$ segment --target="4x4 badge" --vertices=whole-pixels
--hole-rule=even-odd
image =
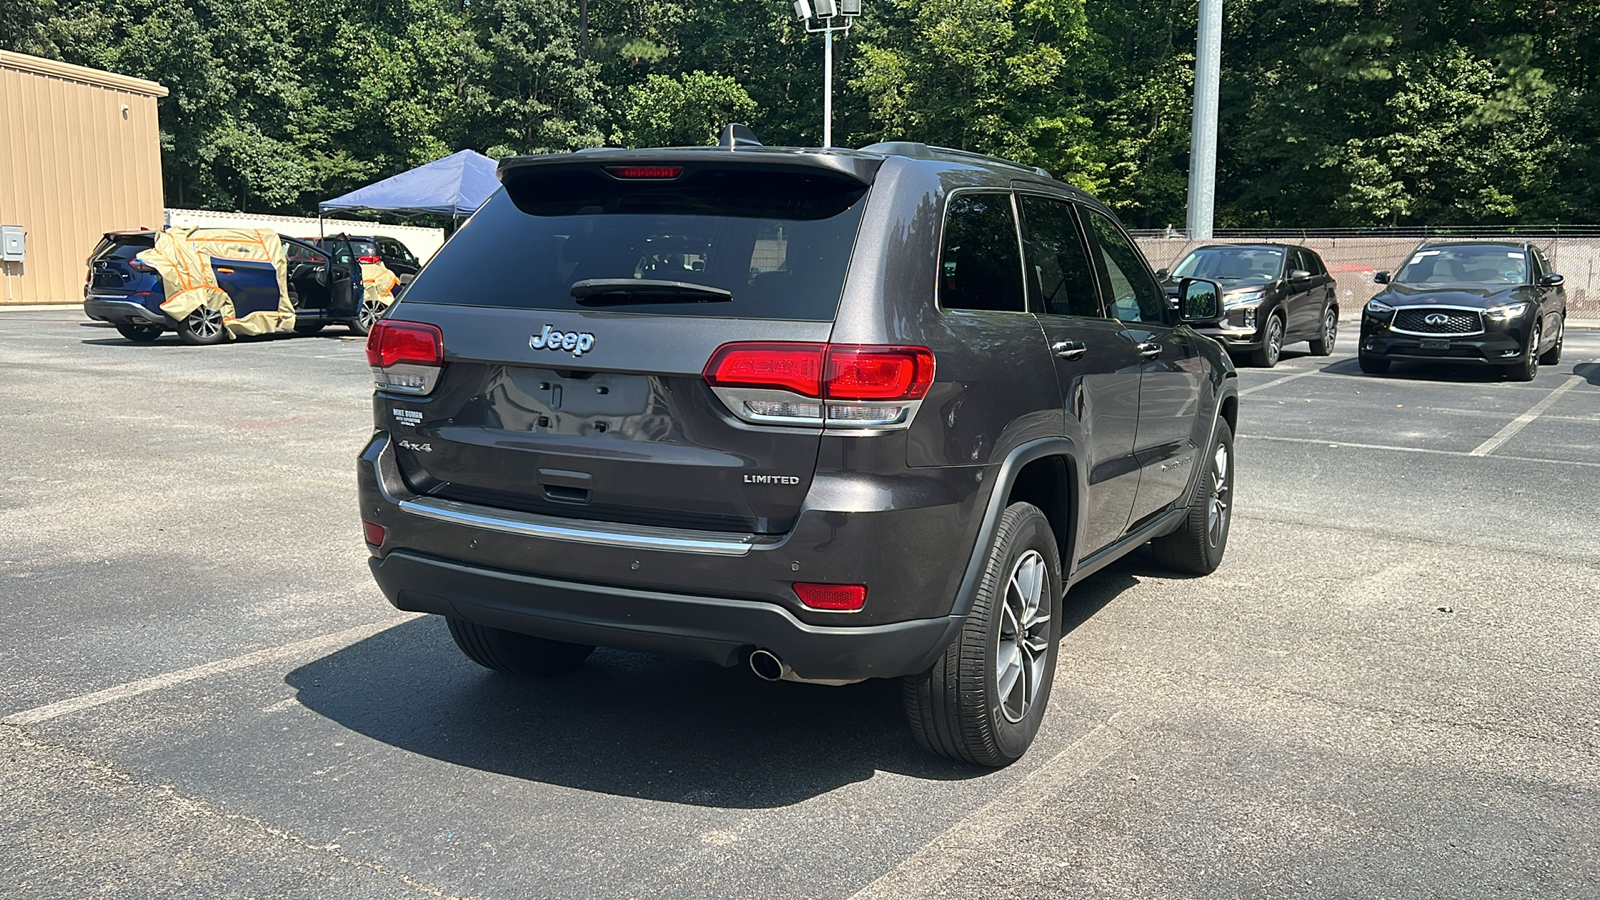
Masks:
[[[595,342],[595,337],[592,333],[566,332],[556,331],[552,325],[546,323],[541,334],[530,337],[529,346],[533,349],[563,350],[571,352],[573,357],[578,357],[592,348]]]

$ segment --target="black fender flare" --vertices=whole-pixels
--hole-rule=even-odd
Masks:
[[[1086,474],[1079,462],[1079,447],[1072,439],[1063,436],[1037,439],[1023,443],[1012,449],[996,470],[988,499],[973,548],[951,610],[951,615],[964,619],[970,612],[983,576],[984,568],[1009,495],[1018,474],[1029,463],[1052,456],[1065,458],[1071,478],[1071,528],[1069,536],[1056,536],[1065,549],[1061,575],[1063,584],[1070,584],[1077,557],[1076,541],[1082,530],[1083,506],[1079,501],[1086,493]]]

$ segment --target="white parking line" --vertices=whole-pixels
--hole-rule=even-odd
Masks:
[[[1244,396],[1254,392],[1279,385],[1293,380],[1311,375],[1318,374],[1320,370],[1308,370],[1284,376],[1265,383],[1246,388],[1239,391],[1239,396]]]
[[[1560,396],[1586,380],[1582,376],[1573,375],[1561,386],[1556,389],[1526,412],[1514,420],[1470,452],[1469,456],[1486,456],[1519,432],[1555,403]]]
[[[399,622],[392,620],[359,626],[301,641],[263,649],[231,658],[212,662],[138,680],[4,716],[0,724],[19,726],[31,725],[153,691],[306,653],[313,653],[345,646],[395,626]]]
[[[898,900],[902,898],[939,896],[943,884],[973,858],[988,858],[994,846],[1039,809],[1059,803],[1061,792],[1129,744],[1130,737],[1153,721],[1155,715],[1147,702],[1135,709],[1123,709],[1061,751],[971,815],[958,822],[902,862],[851,896],[849,900]],[[1057,825],[1068,817],[1064,810],[1057,809]]]
[[[1359,449],[1437,455],[1464,458],[1474,457],[1475,453],[1467,451],[1388,445],[1310,438],[1246,434],[1240,436],[1239,440],[1261,440],[1316,445],[1331,449]],[[1514,461],[1579,467],[1600,468],[1600,462],[1506,455],[1495,455],[1494,460]]]

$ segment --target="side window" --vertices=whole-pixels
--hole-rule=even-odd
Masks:
[[[1542,252],[1536,247],[1529,247],[1532,251],[1531,256],[1533,262],[1531,283],[1537,284],[1540,278],[1545,274],[1551,271],[1549,266]]]
[[[1086,222],[1096,235],[1100,255],[1105,267],[1108,284],[1107,306],[1112,316],[1120,321],[1161,324],[1166,320],[1162,290],[1132,242],[1109,218],[1093,210],[1083,210]]]
[[[1069,202],[1022,194],[1020,199],[1024,224],[1024,244],[1026,252],[1028,288],[1035,311],[1049,314],[1104,318],[1105,314],[1101,306],[1083,236]]]
[[[939,274],[939,303],[943,309],[1026,312],[1016,225],[1009,193],[963,192],[951,199],[947,209]]]
[[[287,259],[292,262],[322,262],[326,259],[314,248],[296,241],[285,241],[284,245]]]

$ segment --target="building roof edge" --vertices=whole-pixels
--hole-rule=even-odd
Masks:
[[[30,73],[69,80],[100,87],[159,98],[167,96],[169,92],[165,86],[153,81],[10,51],[0,50],[0,68],[8,68]]]

